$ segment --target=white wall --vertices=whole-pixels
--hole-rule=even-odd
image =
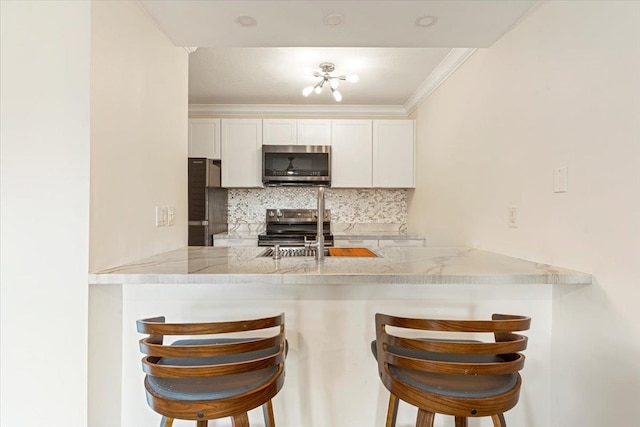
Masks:
[[[187,161],[188,71],[188,54],[184,49],[173,45],[136,1],[108,2],[92,2],[91,57],[91,185],[90,270],[95,271],[187,245]],[[170,227],[155,227],[155,206],[174,206],[176,210],[175,225]]]
[[[409,203],[409,228],[427,234],[430,245],[468,245],[515,256],[593,273],[598,283],[575,292],[555,292],[553,314],[552,382],[551,386],[552,426],[594,427],[638,424],[634,411],[640,391],[640,319],[637,315],[640,273],[640,2],[545,2],[491,48],[479,50],[416,111],[418,139],[418,185]],[[569,193],[553,193],[552,169],[567,165],[569,172]],[[518,228],[507,228],[508,207],[519,207]]]
[[[0,425],[8,427],[40,422],[52,427],[82,426],[86,424],[87,408],[87,290],[89,194],[90,44],[90,6],[88,2],[55,2],[43,1],[15,2],[1,1],[0,6],[0,51],[1,155],[0,207],[1,264]]]
[[[187,170],[188,54],[183,48],[175,47],[138,3],[129,1],[107,2],[95,1],[91,3],[91,182],[90,269],[95,271],[187,245]],[[101,315],[110,309],[119,314],[120,288],[107,289],[92,289],[89,303],[90,323],[105,322],[106,332],[89,338],[89,425],[93,427],[119,425],[120,404],[119,377],[111,374],[119,371],[122,362],[121,343],[113,339],[124,328],[134,328],[133,324],[123,325],[118,317],[106,318]],[[175,225],[167,227],[155,227],[155,206],[174,206],[176,210]]]
[[[160,312],[172,321],[210,321],[260,317],[284,312],[286,317],[286,332],[289,348],[286,363],[286,376],[283,388],[273,400],[277,427],[384,427],[389,394],[376,373],[376,362],[370,351],[370,342],[375,339],[374,316],[378,312],[407,316],[420,316],[428,313],[434,317],[488,317],[494,311],[525,310],[536,319],[537,328],[529,332],[529,345],[541,350],[527,357],[528,369],[523,374],[523,381],[529,386],[522,394],[519,405],[508,413],[509,427],[548,427],[549,351],[551,323],[551,286],[535,285],[510,286],[480,285],[384,285],[384,277],[380,283],[365,287],[347,283],[339,286],[315,284],[293,290],[291,286],[259,283],[231,284],[147,284],[123,285],[121,295],[121,309],[116,312],[109,302],[113,295],[101,294],[96,300],[105,308],[101,314],[106,317],[119,316],[125,325],[132,324],[138,319]],[[144,375],[140,367],[139,334],[132,328],[122,328],[121,332],[122,354],[122,421],[112,417],[90,427],[157,427],[160,417],[145,403]],[[407,404],[400,404],[396,427],[415,427],[417,409]],[[249,413],[251,427],[264,427],[261,409],[257,408]],[[454,427],[453,417],[438,416],[434,427]],[[470,421],[469,427],[493,427],[490,418]],[[231,419],[211,421],[210,427],[231,427]],[[196,427],[193,421],[175,420],[174,427]],[[114,327],[93,332],[109,335],[114,334]],[[102,291],[112,291],[113,285],[95,285]],[[564,427],[580,427],[567,423]]]

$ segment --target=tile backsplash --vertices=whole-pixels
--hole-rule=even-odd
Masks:
[[[339,189],[327,188],[325,195],[325,207],[331,210],[333,227],[345,228],[359,224],[379,224],[383,229],[385,224],[393,229],[406,227],[407,217],[407,189]],[[312,187],[267,187],[263,189],[230,189],[228,196],[228,218],[230,231],[248,227],[258,232],[264,227],[266,210],[270,208],[303,209],[315,209],[317,205],[316,199],[317,189]]]

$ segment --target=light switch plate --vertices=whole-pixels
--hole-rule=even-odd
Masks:
[[[162,226],[166,226],[168,222],[168,210],[166,206],[156,206],[155,209],[155,226],[158,227]]]
[[[175,216],[175,207],[173,206],[168,206],[167,209],[167,225],[169,226],[173,226],[175,221],[174,222]]]
[[[568,192],[568,169],[565,165],[565,167],[555,168],[553,172],[553,176],[554,192],[557,193],[561,193]]]
[[[516,206],[511,206],[509,207],[508,216],[508,226],[511,228],[518,228],[518,207]]]

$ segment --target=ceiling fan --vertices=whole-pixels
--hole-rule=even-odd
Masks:
[[[318,78],[317,82],[314,84],[304,88],[302,91],[303,96],[308,97],[313,91],[317,94],[321,93],[325,84],[329,87],[336,102],[340,102],[342,99],[342,94],[337,90],[340,80],[356,83],[359,79],[357,74],[334,76],[329,74],[336,70],[334,63],[324,62],[319,65],[320,71],[315,71],[313,74],[314,77]]]

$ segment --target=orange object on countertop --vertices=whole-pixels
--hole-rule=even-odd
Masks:
[[[375,253],[370,250],[366,248],[355,247],[345,248],[339,248],[333,247],[328,249],[330,256],[342,256],[365,257],[378,257]]]

